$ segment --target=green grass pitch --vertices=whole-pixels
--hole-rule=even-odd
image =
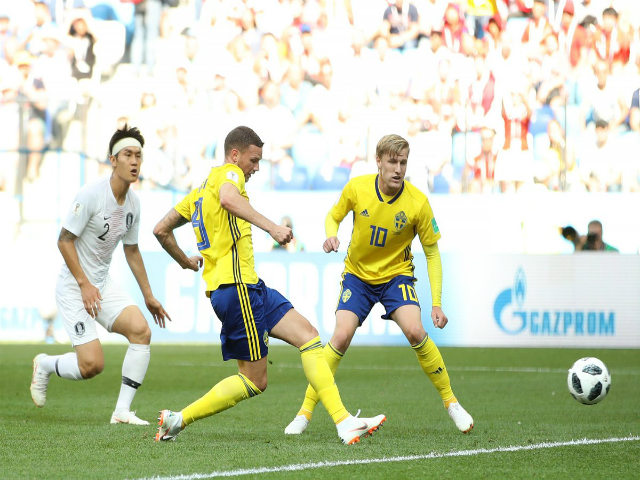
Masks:
[[[140,417],[154,422],[148,427],[108,424],[120,386],[120,367],[126,345],[105,345],[105,372],[90,381],[74,382],[52,377],[46,407],[38,410],[30,399],[29,388],[33,356],[42,351],[53,354],[69,351],[69,346],[1,344],[0,349],[0,479],[106,479],[163,477],[193,479],[227,476],[234,478],[365,478],[369,479],[424,478],[640,478],[640,350],[441,348],[456,395],[475,420],[475,427],[469,435],[459,433],[446,413],[433,386],[419,368],[412,350],[406,347],[351,347],[341,364],[336,377],[344,403],[353,414],[360,408],[363,416],[385,413],[389,420],[379,432],[353,446],[342,445],[325,410],[319,407],[307,432],[299,437],[284,436],[283,429],[296,413],[306,385],[296,348],[276,345],[270,349],[269,388],[264,394],[189,427],[174,442],[154,443],[155,419],[160,408],[180,409],[206,392],[220,379],[236,372],[235,362],[222,362],[219,345],[152,345],[151,367],[133,405]],[[566,388],[566,371],[577,358],[588,355],[600,357],[612,372],[612,386],[607,399],[595,406],[583,406],[571,398]],[[600,442],[585,445],[584,438]],[[512,446],[512,451],[497,451]]]

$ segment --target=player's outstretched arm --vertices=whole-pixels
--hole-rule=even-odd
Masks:
[[[57,244],[65,262],[70,271],[76,280],[80,289],[84,307],[88,314],[95,318],[98,313],[101,309],[100,301],[102,300],[99,289],[92,284],[88,279],[80,264],[75,244],[75,240],[79,237],[62,227]]]
[[[153,295],[149,282],[146,270],[139,248],[137,244],[125,244],[123,247],[127,262],[142,292],[145,303],[149,311],[152,315],[156,324],[163,328],[165,327],[165,318],[172,320],[161,304]]]
[[[281,245],[287,244],[292,239],[292,229],[275,223],[264,216],[253,208],[245,197],[241,195],[236,186],[230,183],[224,183],[220,188],[219,196],[221,205],[226,211],[260,228],[270,234],[273,239]]]
[[[157,224],[153,231],[156,238],[164,250],[184,269],[189,269],[197,272],[203,263],[203,258],[199,256],[188,257],[177,243],[173,230],[185,224],[189,221],[179,214],[175,209],[171,209]]]

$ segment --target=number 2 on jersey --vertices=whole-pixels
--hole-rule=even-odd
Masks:
[[[202,205],[203,197],[200,197],[194,204],[195,208],[191,218],[191,222],[194,229],[197,229],[200,237],[200,240],[197,245],[198,250],[203,250],[209,248],[210,244],[206,230],[204,225],[202,209]]]

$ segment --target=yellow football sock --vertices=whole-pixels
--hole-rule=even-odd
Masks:
[[[427,375],[437,390],[441,397],[445,406],[448,407],[450,403],[457,401],[452,390],[449,377],[442,357],[436,345],[427,335],[423,341],[412,347],[416,354],[419,362],[423,370]]]
[[[205,395],[182,410],[182,416],[184,425],[189,425],[195,421],[218,413],[234,406],[239,402],[245,399],[258,395],[262,393],[245,375],[239,374],[228,377],[222,380],[218,383]]]
[[[336,424],[338,423],[349,415],[342,402],[332,373],[323,354],[322,345],[319,337],[316,337],[299,348],[304,372],[310,384],[317,393],[317,395]]]
[[[309,421],[311,418],[314,410],[319,400],[319,398],[316,392],[310,384],[309,384],[306,391],[304,400],[298,415],[304,415]],[[323,355],[331,371],[334,376],[340,362],[343,356],[344,355],[340,352],[328,342],[323,349]]]

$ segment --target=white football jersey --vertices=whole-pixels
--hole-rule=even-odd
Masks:
[[[81,266],[90,282],[99,289],[104,285],[108,272],[113,253],[120,240],[126,245],[138,243],[138,236],[140,217],[140,205],[138,197],[131,189],[127,192],[124,204],[118,205],[111,188],[109,178],[84,186],[78,193],[62,226],[67,230],[78,237],[75,244]],[[71,274],[65,262],[62,268],[62,275]]]

